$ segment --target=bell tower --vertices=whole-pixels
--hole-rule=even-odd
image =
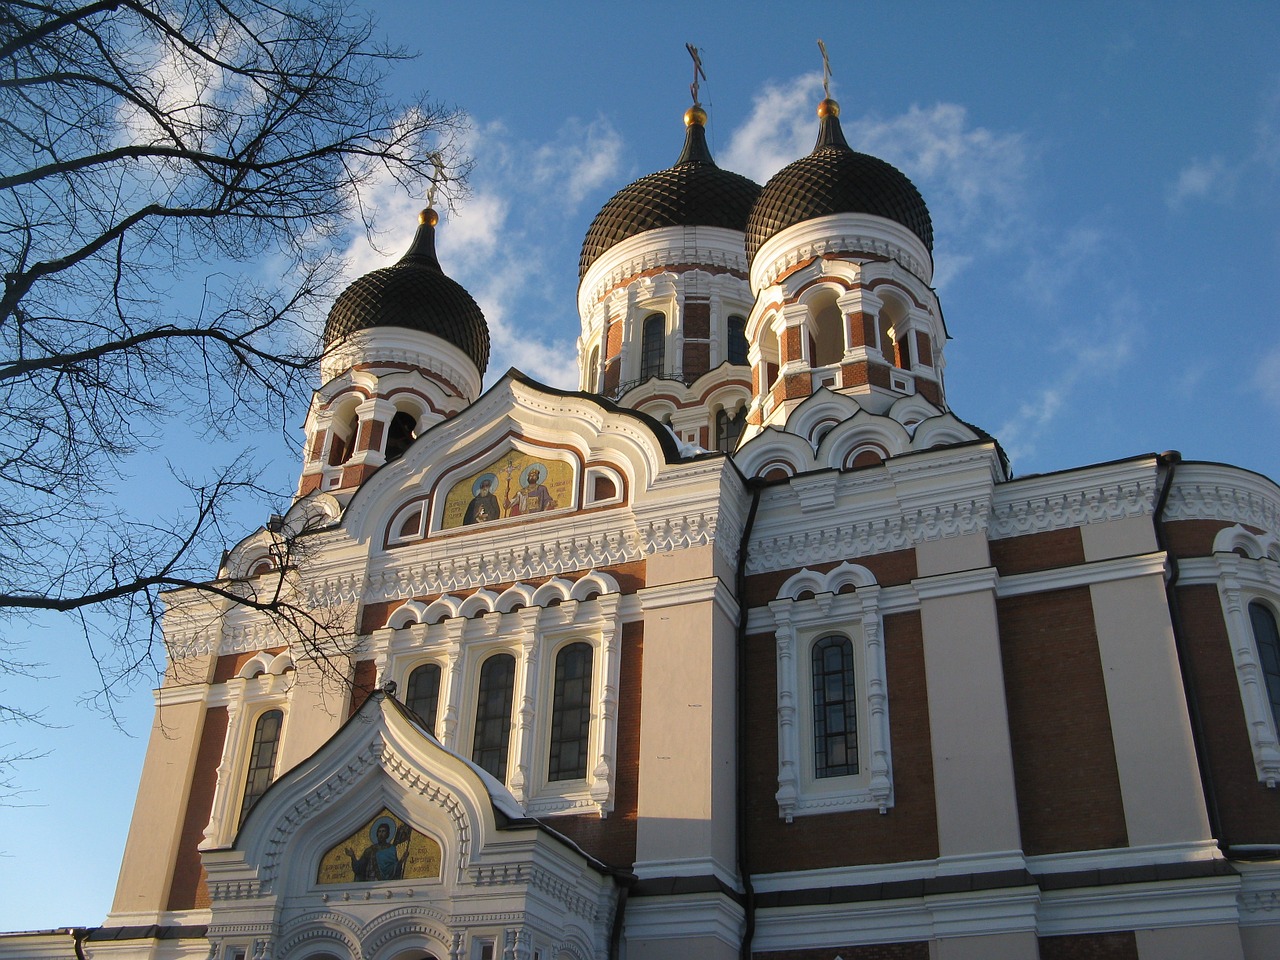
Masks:
[[[932,287],[932,223],[922,196],[907,177],[885,161],[850,149],[839,123],[839,105],[828,96],[818,105],[819,131],[813,152],[785,167],[766,184],[749,217],[745,238],[755,305],[748,323],[753,385],[746,435],[783,423],[794,407],[821,387],[853,397],[871,413],[883,413],[899,398],[916,394],[940,410],[946,409],[943,379],[945,328],[939,303]]]
[[[418,230],[406,254],[394,265],[376,270],[354,281],[335,301],[324,329],[325,354],[321,363],[322,386],[314,395],[306,423],[306,447],[298,496],[318,490],[341,493],[355,489],[381,465],[400,456],[412,441],[433,424],[450,417],[477,398],[489,355],[489,334],[483,314],[470,294],[442,271],[435,250],[436,211],[429,208],[420,213]]]

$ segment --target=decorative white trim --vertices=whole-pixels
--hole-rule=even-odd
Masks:
[[[824,575],[805,569],[782,585],[778,598],[769,604],[776,632],[779,758],[777,802],[780,816],[789,823],[798,815],[871,808],[884,812],[893,804],[886,670],[882,623],[878,609],[879,588],[872,574],[864,568],[847,562]],[[834,632],[852,641],[858,706],[859,773],[851,776],[819,778],[814,774],[812,749],[804,745],[813,729],[811,686],[807,654],[811,643]],[[804,592],[814,592],[812,599],[796,599]],[[853,586],[852,593],[836,593]]]
[[[1165,576],[1167,559],[1164,551],[1148,554],[1110,559],[1022,574],[1001,576],[996,585],[997,595],[1002,598],[1098,584],[1153,575]]]
[[[1280,623],[1280,563],[1271,559],[1250,559],[1231,552],[1215,553],[1212,561],[1217,569],[1216,581],[1237,678],[1257,777],[1271,789],[1280,784],[1280,733],[1269,697],[1248,607],[1254,603],[1263,604]],[[1236,527],[1219,533],[1218,540],[1239,539]]]
[[[735,951],[740,947],[743,927],[743,909],[724,893],[709,893],[704,895],[635,898],[628,902],[625,920],[624,936],[628,942],[644,941],[650,943],[691,939],[713,938]]]
[[[280,750],[289,726],[290,707],[288,694],[292,679],[284,675],[293,669],[293,660],[287,651],[274,657],[264,651],[251,659],[235,677],[224,685],[228,719],[222,755],[218,768],[210,818],[204,830],[200,849],[216,848],[230,843],[238,828],[252,742],[258,719],[269,711],[279,709],[282,713],[281,728],[277,743],[275,762],[279,772]]]
[[[1177,469],[1165,510],[1165,518],[1172,521],[1191,519],[1214,519],[1257,527],[1273,536],[1280,534],[1280,488],[1270,479],[1240,468],[1217,464],[1197,463],[1183,463]]]
[[[516,658],[517,672],[513,704],[513,726],[508,765],[508,788],[530,815],[549,815],[592,811],[603,817],[613,808],[616,777],[616,750],[621,654],[621,597],[617,582],[608,574],[597,570],[573,583],[558,577],[538,586],[518,582],[499,594],[482,590],[465,599],[447,594],[427,604],[412,599],[394,610],[386,626],[373,634],[373,645],[378,652],[379,682],[389,676],[406,685],[410,672],[429,659],[442,665],[437,726],[438,740],[453,751],[465,755],[474,717],[479,670],[485,658],[502,651]],[[593,709],[586,779],[551,783],[547,778],[547,752],[550,742],[551,702],[555,652],[574,640],[586,642],[593,648]]]
[[[750,275],[752,291],[756,293],[777,282],[781,275],[803,261],[830,253],[860,253],[897,261],[926,286],[931,282],[933,270],[931,254],[921,239],[905,226],[889,219],[865,213],[840,213],[815,218],[784,228],[760,246],[752,260]]]
[[[1070,471],[1017,480],[997,486],[993,502],[989,538],[993,540],[1020,536],[1094,523],[1153,514],[1156,493],[1156,474],[1154,458],[1090,466]]]

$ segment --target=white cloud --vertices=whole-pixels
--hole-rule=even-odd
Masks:
[[[1280,410],[1280,345],[1279,343],[1259,358],[1255,366],[1252,378],[1252,384],[1266,402]]]
[[[1030,151],[1022,134],[997,132],[971,125],[962,105],[942,103],[924,109],[913,105],[906,113],[884,119],[873,115],[857,117],[846,110],[840,120],[847,140],[854,149],[880,157],[900,168],[917,185],[928,204],[939,241],[935,252],[936,286],[952,279],[973,261],[975,248],[1001,248],[1017,242],[1026,201],[1025,188]],[[785,165],[811,151],[817,132],[815,109],[822,92],[821,75],[814,72],[782,84],[768,84],[756,98],[751,115],[733,134],[721,159],[723,166],[763,183]]]
[[[753,110],[747,120],[732,133],[728,146],[718,161],[721,166],[762,183],[787,164],[811,151],[815,142],[817,126],[815,111],[822,89],[822,74],[814,73],[800,76],[784,84],[769,83],[755,98]]]
[[[502,123],[479,124],[468,133],[465,151],[475,157],[470,197],[441,212],[442,221],[437,230],[438,252],[444,271],[468,290],[482,309],[491,333],[491,357],[485,381],[491,382],[512,366],[550,385],[573,390],[577,384],[575,291],[554,278],[574,275],[568,270],[550,269],[547,254],[558,255],[565,247],[547,241],[548,232],[567,223],[586,197],[619,176],[624,140],[604,119],[585,123],[570,118],[544,143],[516,142]],[[346,251],[349,280],[400,259],[412,236],[424,198],[410,196],[395,182],[381,178],[362,191],[361,204],[376,215],[380,231],[372,240],[362,232],[352,237]]]
[[[1168,206],[1175,209],[1188,200],[1202,198],[1214,193],[1228,192],[1230,184],[1230,176],[1225,162],[1221,156],[1215,156],[1207,160],[1196,159],[1181,170],[1175,182],[1167,191],[1166,202]]]
[[[575,119],[569,119],[561,128],[553,142],[538,147],[532,154],[531,179],[543,191],[553,189],[559,202],[575,209],[589,193],[617,179],[620,172],[623,140],[619,133],[603,118],[586,125]]]
[[[1040,441],[1053,430],[1056,419],[1079,392],[1108,380],[1131,359],[1133,339],[1141,334],[1140,325],[1133,320],[1139,306],[1132,298],[1123,294],[1110,303],[1106,313],[1055,346],[1052,353],[1068,358],[1062,365],[1045,363],[1045,368],[1059,371],[1028,400],[1021,403],[1013,413],[994,433],[1012,461],[1034,456]]]

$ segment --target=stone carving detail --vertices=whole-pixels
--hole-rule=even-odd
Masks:
[[[1166,506],[1166,518],[1170,520],[1201,519],[1214,519],[1255,526],[1274,533],[1280,532],[1280,502],[1257,491],[1225,483],[1187,482],[1175,481]]]
[[[455,829],[459,870],[464,869],[470,854],[470,833],[465,813],[459,800],[449,791],[412,768],[399,756],[389,751],[386,744],[378,736],[359,757],[310,793],[281,819],[268,843],[260,874],[262,890],[268,893],[281,867],[280,859],[293,832],[361,780],[370,766],[379,765],[390,775],[425,799],[443,808],[450,818]]]
[[[1010,499],[997,498],[992,507],[990,539],[1020,536],[1045,531],[1137,516],[1148,516],[1153,512],[1155,493],[1155,480],[1153,476],[1146,479],[1081,490],[1072,490],[1050,496]]]

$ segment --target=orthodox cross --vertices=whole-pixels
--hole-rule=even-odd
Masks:
[[[829,84],[831,73],[827,51],[823,40],[818,38],[817,43],[821,53],[823,62],[823,75],[824,97],[830,100],[830,86]]]
[[[693,80],[690,87],[693,102],[696,107],[699,103],[699,76],[702,80],[706,80],[706,76],[702,66],[699,50],[691,44],[686,43],[686,48],[692,58],[694,67]]]

